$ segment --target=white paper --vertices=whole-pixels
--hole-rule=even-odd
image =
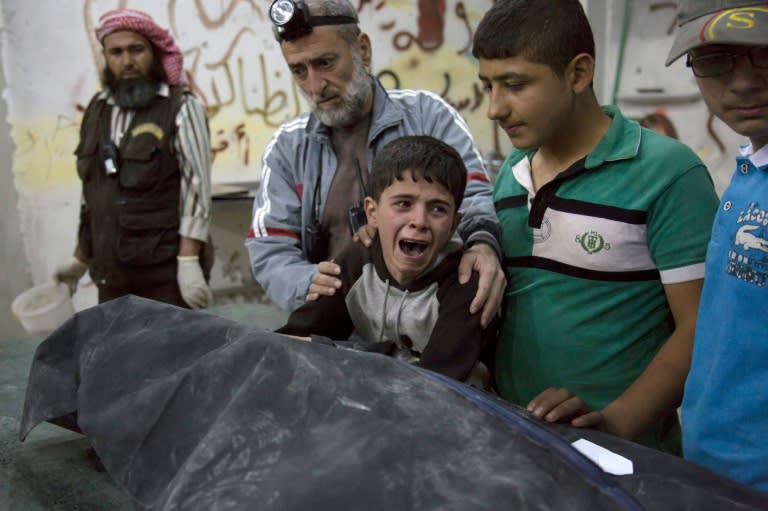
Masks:
[[[633,475],[633,462],[630,460],[588,440],[584,439],[580,439],[572,443],[572,446],[598,465],[606,472],[613,475]]]

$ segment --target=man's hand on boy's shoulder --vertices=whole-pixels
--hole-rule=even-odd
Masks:
[[[458,269],[459,277],[459,283],[466,284],[470,279],[473,271],[479,274],[478,290],[470,306],[470,313],[474,314],[482,310],[481,324],[484,328],[488,326],[493,318],[499,312],[507,282],[497,254],[493,247],[482,241],[474,244],[464,252]]]
[[[370,247],[372,243],[373,239],[377,232],[376,228],[367,224],[360,227],[357,232],[353,236],[353,241],[362,243],[366,247]]]

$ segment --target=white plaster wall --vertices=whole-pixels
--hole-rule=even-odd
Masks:
[[[603,76],[598,90],[603,103],[611,102],[615,81],[626,4],[630,6],[630,13],[626,44],[617,97],[617,104],[627,116],[639,118],[661,107],[677,129],[680,140],[693,148],[709,169],[719,193],[721,193],[729,181],[734,168],[734,159],[738,146],[748,141],[735,134],[719,120],[713,120],[712,129],[725,145],[725,152],[720,151],[714,139],[706,127],[709,113],[700,96],[693,76],[682,58],[669,67],[663,66],[672,43],[676,10],[665,2],[654,0],[589,0],[589,7],[596,17],[605,17],[605,22],[596,27],[596,37],[601,43],[597,50]]]
[[[6,101],[0,100],[0,170],[0,202],[3,206],[0,222],[0,341],[22,337],[22,327],[13,319],[10,308],[13,299],[31,285],[31,277],[28,273],[23,248],[20,242],[19,215],[16,206],[18,198],[14,184],[14,178],[11,168],[10,156],[13,152],[9,126],[5,120],[7,114]],[[6,84],[4,71],[0,65],[0,89],[4,89]],[[5,24],[0,11],[0,31]]]

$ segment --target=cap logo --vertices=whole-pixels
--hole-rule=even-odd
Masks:
[[[755,6],[750,7],[730,9],[715,15],[704,25],[700,34],[700,41],[708,41],[728,40],[733,37],[733,31],[742,31],[755,29],[759,21],[761,26],[768,26],[768,7],[760,7]]]

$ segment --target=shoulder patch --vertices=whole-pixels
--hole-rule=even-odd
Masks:
[[[154,136],[158,141],[162,141],[164,136],[164,132],[162,128],[158,125],[154,123],[145,123],[134,127],[131,131],[131,137],[136,137],[144,133],[148,133]]]

